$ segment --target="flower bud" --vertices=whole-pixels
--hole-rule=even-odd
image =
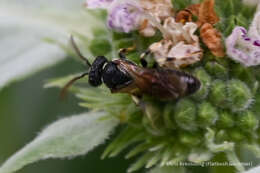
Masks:
[[[220,80],[215,80],[212,84],[211,90],[210,93],[209,98],[211,102],[212,103],[216,106],[221,108],[225,108],[228,107],[228,100],[226,88],[226,83],[224,81]]]
[[[199,100],[203,100],[207,97],[209,92],[209,88],[211,84],[211,78],[204,69],[200,68],[196,68],[193,74],[193,75],[199,79],[201,83],[201,87],[199,91],[196,92],[193,96],[194,99]]]
[[[185,130],[192,131],[197,129],[196,120],[196,107],[194,103],[191,100],[187,99],[181,99],[177,104],[175,110],[175,120],[178,126]]]
[[[234,112],[243,111],[249,108],[249,107],[253,101],[253,97],[251,91],[245,83],[239,80],[235,79],[228,81],[227,84],[228,98],[230,102],[230,109]]]
[[[253,112],[248,111],[243,113],[242,114],[237,116],[238,120],[237,123],[239,128],[246,132],[250,132],[255,131],[258,127],[259,121],[256,117]]]
[[[214,62],[210,62],[206,63],[205,67],[208,73],[218,78],[222,79],[226,79],[228,75],[228,71],[227,70],[224,66],[219,64],[220,63]]]
[[[217,126],[221,128],[229,128],[233,127],[235,123],[234,121],[234,117],[231,113],[226,111],[221,111],[223,112],[219,113],[219,118],[217,122]]]
[[[228,132],[229,135],[233,141],[235,141],[239,142],[243,140],[244,138],[245,140],[245,136],[242,132],[241,134],[241,129],[239,128],[240,129],[234,128],[236,129],[230,129]]]
[[[202,137],[198,134],[191,133],[187,132],[182,132],[181,134],[180,132],[179,138],[180,142],[185,145],[190,146],[194,146],[198,145],[201,141]]]
[[[204,128],[208,126],[214,125],[216,121],[218,118],[218,114],[215,108],[216,107],[213,107],[210,103],[206,102],[205,102],[201,104],[200,104],[198,108],[198,122],[200,122],[201,127],[205,127]]]

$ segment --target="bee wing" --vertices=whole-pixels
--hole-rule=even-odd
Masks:
[[[186,89],[186,84],[182,82],[180,74],[180,72],[174,70],[166,69],[143,69],[142,73],[134,76],[136,86],[142,90],[143,92],[153,96],[162,98],[163,99],[176,99],[183,95]]]

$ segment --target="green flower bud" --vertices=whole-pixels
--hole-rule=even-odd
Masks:
[[[212,103],[216,106],[221,108],[225,108],[228,107],[228,100],[226,87],[226,83],[224,81],[220,80],[215,80],[212,84],[211,92],[210,93],[209,98],[211,102]]]
[[[202,86],[201,86],[200,90],[195,93],[192,97],[197,100],[203,100],[208,96],[210,84],[211,84],[211,78],[204,69],[200,68],[196,68],[193,74],[196,77],[200,80]]]
[[[228,133],[232,140],[235,141],[239,142],[245,139],[245,136],[242,132],[240,128],[239,129],[237,128],[233,129],[228,130]]]
[[[221,111],[223,112],[219,113],[219,118],[217,122],[217,126],[221,128],[230,128],[234,126],[235,122],[234,123],[234,118],[232,114],[226,111]]]
[[[93,39],[90,44],[89,47],[89,49],[94,56],[103,55],[105,55],[109,53],[112,49],[110,43],[107,39]]]
[[[201,141],[202,137],[198,134],[191,133],[187,132],[181,132],[179,135],[179,141],[183,144],[189,146],[194,146],[198,145]]]
[[[227,78],[228,74],[228,73],[227,69],[223,66],[216,62],[208,62],[205,67],[206,69],[209,73],[210,74],[218,78],[225,79]]]
[[[200,126],[205,128],[205,127],[209,126],[214,125],[216,121],[218,118],[218,114],[215,108],[216,107],[213,107],[210,103],[206,102],[205,102],[201,104],[200,104],[198,108],[198,121]]]
[[[256,92],[259,87],[259,82],[257,81],[251,68],[247,68],[243,66],[236,64],[231,67],[232,71],[231,71],[233,76],[242,81],[246,83],[248,87],[252,90],[252,93],[256,93]]]
[[[187,99],[181,99],[177,104],[175,110],[175,120],[178,126],[185,130],[192,131],[197,129],[196,120],[196,107],[194,103],[191,100]]]
[[[229,80],[227,84],[228,98],[230,102],[230,109],[234,112],[243,111],[249,108],[249,107],[253,101],[253,97],[251,91],[244,82],[240,82],[242,81],[236,79],[232,80]]]
[[[250,132],[255,131],[258,127],[259,121],[256,117],[253,112],[248,111],[241,114],[242,115],[237,115],[237,124],[240,129],[246,132]]]

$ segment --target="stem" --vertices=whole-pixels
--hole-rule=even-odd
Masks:
[[[238,172],[244,172],[245,170],[244,166],[242,165],[237,156],[235,152],[233,151],[227,151],[225,152],[228,160],[231,164],[234,164],[232,165],[236,168]]]

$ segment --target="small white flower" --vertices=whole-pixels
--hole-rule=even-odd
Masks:
[[[160,23],[165,19],[171,16],[173,16],[173,8],[172,4],[170,0],[152,0],[154,1],[148,0],[140,0],[140,7],[144,10],[142,11],[150,15],[159,23]],[[154,26],[152,22],[145,18],[144,17],[140,25],[139,32],[143,35],[149,37],[153,36],[156,32],[156,26]]]
[[[164,23],[163,27],[166,29],[169,34],[170,38],[166,38],[162,40],[159,42],[152,44],[149,48],[152,53],[153,53],[156,60],[159,64],[161,66],[171,67],[178,68],[192,64],[193,64],[201,60],[203,54],[202,53],[202,49],[200,48],[199,39],[194,33],[197,29],[197,25],[194,23],[189,22],[184,25],[180,23],[176,23],[174,19],[175,18],[167,18],[164,22]]]
[[[250,27],[249,32],[244,28],[242,27],[235,27],[232,33],[226,40],[227,53],[230,57],[232,59],[239,62],[244,65],[247,66],[255,66],[260,64],[260,12],[259,12],[257,13],[256,13],[252,23]]]

